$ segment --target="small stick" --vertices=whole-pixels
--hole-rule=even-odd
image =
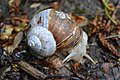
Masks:
[[[108,39],[109,38],[120,37],[120,34],[116,35],[105,37]]]
[[[22,61],[21,61],[17,63],[20,67],[20,68],[28,73],[34,77],[38,80],[43,80],[48,76],[46,75],[32,66],[26,62]]]

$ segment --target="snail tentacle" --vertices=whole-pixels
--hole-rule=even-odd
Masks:
[[[82,40],[79,41],[78,44],[69,51],[70,54],[62,61],[65,62],[66,62],[70,60],[71,59],[72,59],[78,62],[78,63],[82,63],[83,56],[87,57],[87,58],[93,62],[95,64],[94,60],[87,54],[86,53],[86,47],[88,38],[86,33],[83,31],[82,36],[81,40],[82,38]]]
[[[72,59],[72,57],[76,56],[77,53],[76,52],[72,52],[61,62],[65,63],[63,62],[67,62]]]

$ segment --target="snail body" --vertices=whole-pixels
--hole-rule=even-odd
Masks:
[[[68,61],[71,59],[73,59],[79,62],[80,62],[83,56],[85,56],[91,60],[93,62],[94,62],[86,52],[87,38],[88,38],[86,33],[81,29],[78,26],[77,22],[69,15],[64,13],[65,12],[56,11],[53,9],[46,9],[36,14],[32,19],[30,23],[31,27],[29,31],[27,36],[28,44],[40,57],[45,57],[50,56],[54,54],[56,50],[61,49],[61,50],[65,49],[67,50],[68,48],[70,54],[63,60],[63,62]],[[82,51],[80,50],[83,49]]]

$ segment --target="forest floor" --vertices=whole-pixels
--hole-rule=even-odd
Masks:
[[[0,80],[120,80],[120,0],[0,0]],[[35,13],[48,8],[53,8],[53,9],[62,11],[71,15],[73,15],[74,19],[79,22],[80,20],[80,16],[85,16],[83,17],[87,18],[87,22],[82,24],[85,26],[80,27],[87,33],[88,37],[88,47],[87,52],[96,63],[97,64],[93,64],[90,60],[88,60],[85,56],[82,64],[76,64],[76,62],[72,60],[66,63],[62,63],[63,57],[61,57],[61,55],[57,55],[58,54],[62,54],[65,58],[66,55],[63,55],[66,52],[57,51],[55,56],[55,54],[51,56],[44,59],[40,59],[34,55],[33,56],[34,52],[28,47],[26,37],[28,31],[30,27],[29,23],[32,18],[35,14]]]

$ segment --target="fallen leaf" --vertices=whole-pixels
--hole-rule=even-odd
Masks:
[[[0,40],[6,40],[10,37],[9,36],[8,34],[4,32],[5,33],[0,33]]]
[[[23,32],[19,32],[15,37],[13,44],[14,48],[16,48],[23,38]]]
[[[23,32],[19,32],[15,37],[13,43],[13,45],[10,45],[8,48],[8,53],[12,53],[13,52],[16,47],[17,49],[17,47],[23,38]]]

